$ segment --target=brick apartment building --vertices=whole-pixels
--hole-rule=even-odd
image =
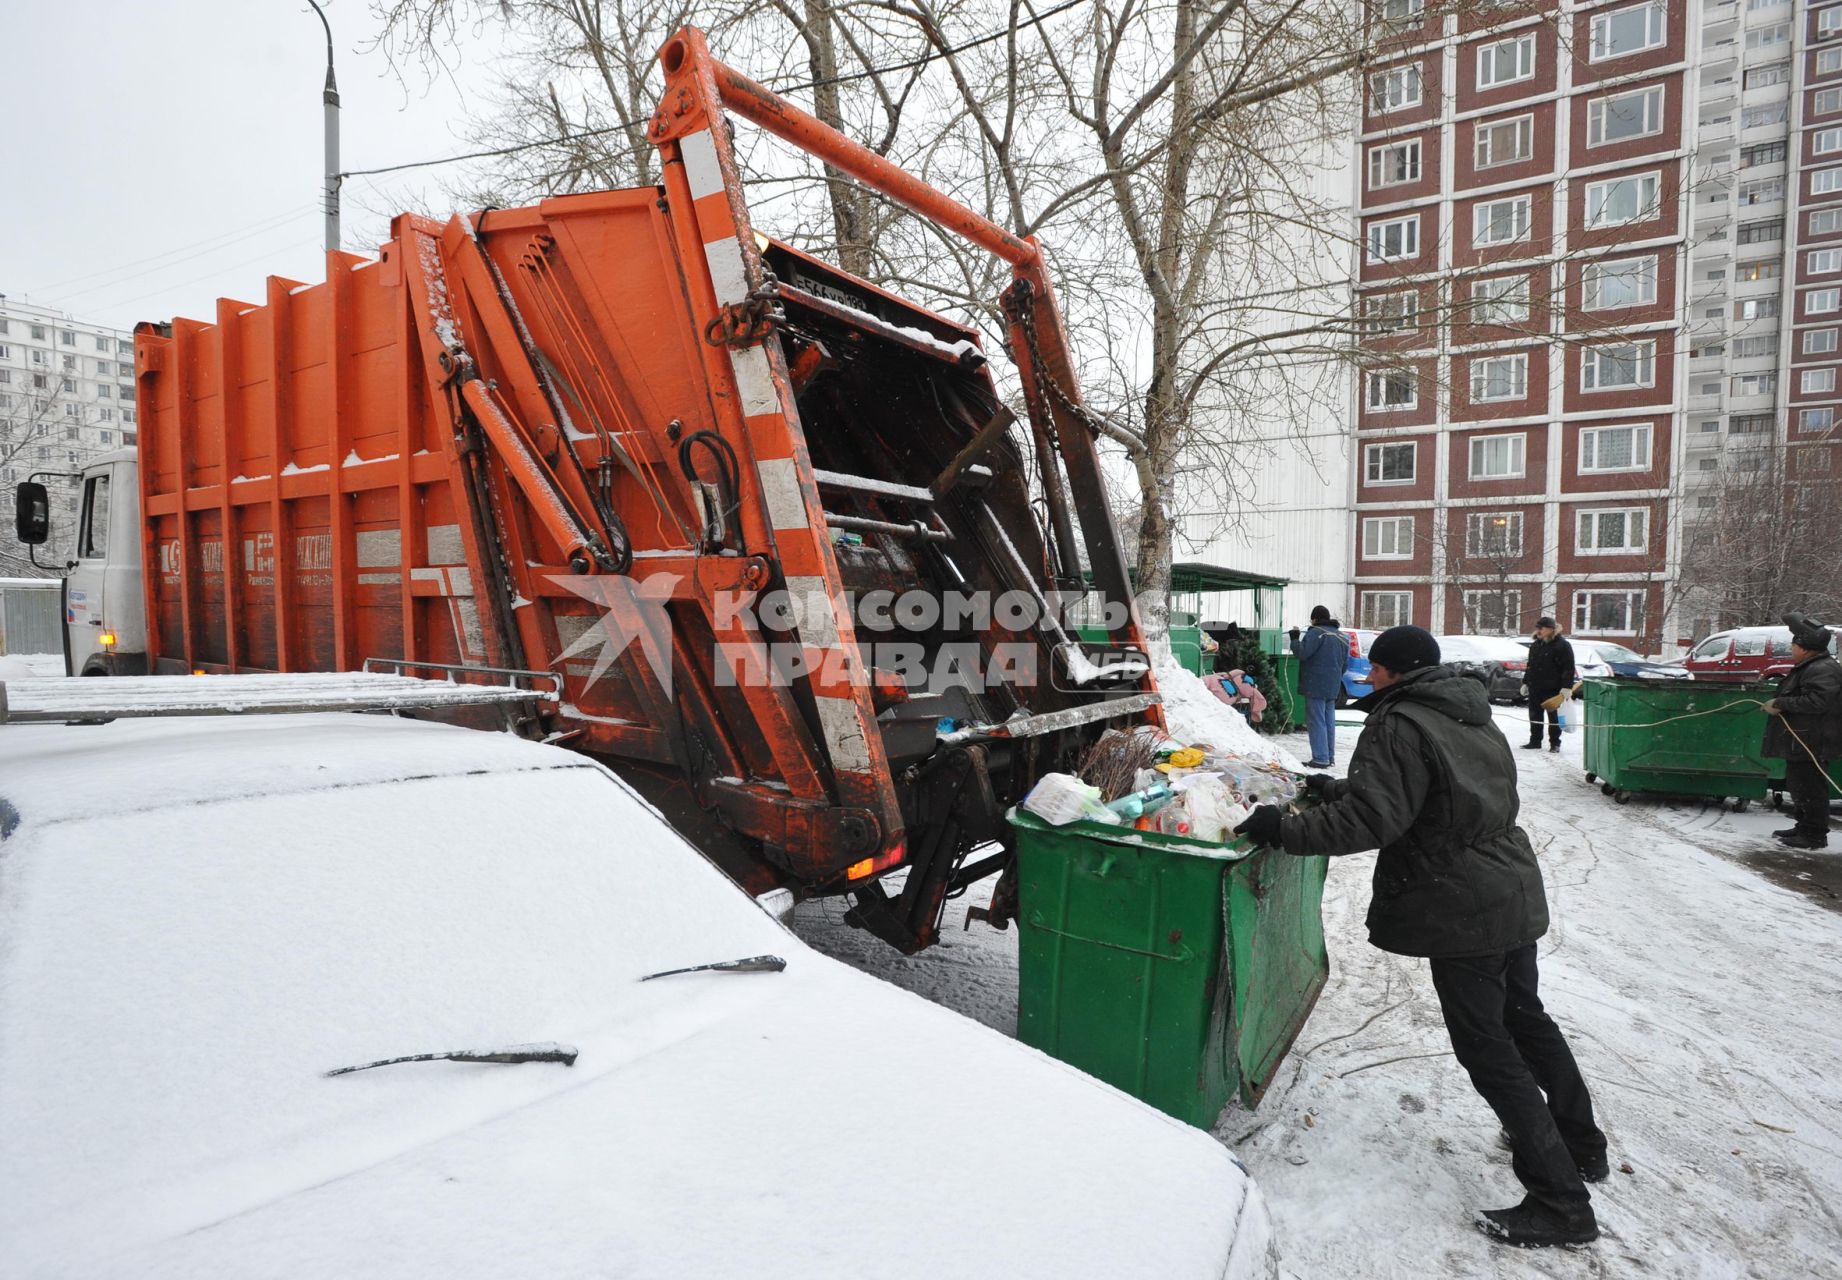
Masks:
[[[1376,13],[1392,32],[1368,78],[1359,146],[1355,288],[1365,327],[1366,366],[1356,374],[1355,589],[1359,623],[1377,627],[1410,621],[1438,632],[1522,633],[1551,612],[1571,631],[1655,651],[1706,632],[1712,607],[1677,589],[1681,558],[1722,479],[1787,444],[1788,470],[1835,467],[1837,326],[1842,313],[1842,0],[1645,0],[1481,2],[1434,6],[1415,0],[1377,0]]]

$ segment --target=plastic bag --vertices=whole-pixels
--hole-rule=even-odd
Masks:
[[[1116,823],[1119,819],[1102,801],[1099,789],[1082,782],[1074,776],[1061,773],[1049,773],[1044,775],[1020,803],[1020,807],[1052,825],[1059,826],[1082,820]]]

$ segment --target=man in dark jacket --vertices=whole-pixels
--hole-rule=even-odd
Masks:
[[[1335,760],[1335,707],[1349,661],[1350,638],[1342,633],[1326,606],[1319,604],[1311,610],[1311,628],[1302,634],[1296,626],[1289,631],[1291,650],[1300,660],[1300,691],[1306,703],[1306,723],[1312,759],[1307,767],[1328,768]]]
[[[1531,737],[1523,749],[1539,750],[1542,744],[1542,727],[1544,710],[1547,718],[1551,752],[1559,752],[1562,733],[1559,707],[1545,710],[1543,704],[1574,685],[1576,681],[1576,668],[1571,644],[1561,635],[1555,618],[1545,616],[1539,619],[1530,647],[1525,677]]]
[[[1607,1171],[1606,1139],[1595,1123],[1590,1096],[1566,1041],[1540,1004],[1535,943],[1549,925],[1541,872],[1528,838],[1519,825],[1515,759],[1493,722],[1485,686],[1439,665],[1438,641],[1419,627],[1395,627],[1381,634],[1370,647],[1374,692],[1356,703],[1367,715],[1346,780],[1314,774],[1307,783],[1323,802],[1295,816],[1263,805],[1238,830],[1261,844],[1280,844],[1292,855],[1347,854],[1379,847],[1367,920],[1372,945],[1397,954],[1426,957],[1457,1058],[1510,1137],[1514,1172],[1529,1193],[1519,1206],[1480,1213],[1476,1225],[1491,1237],[1524,1247],[1591,1242],[1598,1232],[1585,1182],[1603,1180]]]
[[[1842,666],[1829,656],[1831,637],[1825,624],[1799,613],[1790,613],[1781,619],[1792,632],[1792,653],[1796,666],[1782,679],[1775,697],[1764,704],[1768,716],[1762,754],[1786,761],[1786,783],[1794,805],[1795,824],[1774,834],[1789,847],[1813,850],[1827,848],[1830,786],[1825,767],[1828,761],[1842,757]]]

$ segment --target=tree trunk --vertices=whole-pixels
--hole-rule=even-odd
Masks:
[[[832,214],[838,266],[855,275],[870,277],[872,268],[870,212],[867,194],[840,171],[826,163],[827,198]],[[836,43],[831,6],[826,0],[804,0],[804,35],[814,82],[814,114],[825,124],[844,133],[837,65]]]

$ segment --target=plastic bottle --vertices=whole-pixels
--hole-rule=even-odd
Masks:
[[[1168,835],[1190,836],[1194,834],[1191,821],[1183,805],[1176,803],[1170,803],[1158,810],[1153,820],[1158,832]]]
[[[1108,803],[1107,808],[1124,819],[1133,820],[1169,802],[1174,794],[1167,782],[1161,781]]]

